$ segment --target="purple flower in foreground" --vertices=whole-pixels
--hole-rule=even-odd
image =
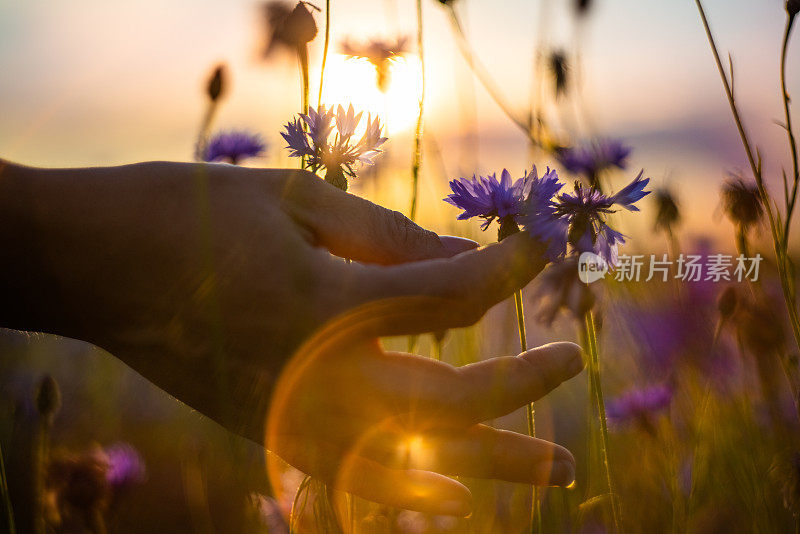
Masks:
[[[217,132],[208,142],[203,153],[203,160],[207,162],[226,161],[233,164],[237,164],[244,159],[260,156],[265,150],[266,146],[259,134],[253,134],[246,131]]]
[[[326,170],[325,180],[340,188],[347,191],[347,181],[345,176],[355,177],[356,173],[354,168],[356,164],[366,165],[373,164],[374,157],[381,153],[380,147],[389,139],[382,136],[379,118],[373,119],[368,115],[365,134],[357,142],[353,142],[353,135],[364,113],[355,114],[352,105],[346,110],[340,105],[336,111],[321,105],[318,109],[310,109],[308,114],[302,114],[297,118],[286,124],[285,129],[281,134],[287,144],[291,157],[306,157],[305,167],[316,173],[323,166]]]
[[[513,181],[508,170],[503,169],[499,181],[495,173],[491,175],[468,178],[461,178],[452,180],[449,185],[453,192],[443,200],[448,203],[464,211],[457,218],[462,221],[476,216],[485,219],[481,226],[483,230],[487,229],[491,222],[498,218],[501,222],[516,223],[516,219],[522,212],[523,202],[527,187],[528,180],[536,175],[535,166],[530,174],[526,173],[523,177]]]
[[[614,195],[608,196],[591,187],[585,187],[577,181],[572,194],[563,193],[556,196],[554,201],[546,199],[547,187],[542,197],[532,194],[528,198],[528,206],[521,220],[522,225],[531,235],[548,244],[548,258],[552,261],[565,254],[567,241],[577,253],[590,251],[600,255],[612,268],[616,265],[618,244],[624,244],[624,235],[605,224],[605,216],[616,211],[612,207],[616,205],[630,211],[640,211],[634,204],[650,192],[643,190],[649,182],[649,178],[643,179],[641,172],[632,182]]]
[[[140,483],[144,481],[146,477],[146,469],[144,461],[135,448],[126,443],[117,443],[107,448],[103,449],[104,459],[107,464],[106,479],[110,486],[116,489],[124,488],[136,483]]]
[[[626,161],[631,151],[630,147],[625,146],[620,140],[610,139],[601,139],[582,146],[563,149],[558,156],[560,163],[570,172],[577,174],[584,174],[593,181],[598,173],[606,168],[615,167],[622,169],[626,167]]]
[[[673,397],[673,391],[671,387],[666,385],[658,385],[636,390],[632,390],[609,402],[606,408],[606,413],[609,421],[612,425],[620,427],[636,423],[651,432],[655,431],[654,417],[668,409]]]

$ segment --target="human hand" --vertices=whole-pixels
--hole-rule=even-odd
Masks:
[[[384,335],[414,334],[461,324],[453,300],[425,297],[405,297],[367,304],[336,319],[305,343],[281,376],[269,407],[266,447],[292,465],[335,488],[382,504],[434,514],[464,516],[471,512],[471,494],[465,485],[445,475],[496,479],[538,485],[569,485],[575,480],[575,461],[567,449],[546,441],[484,425],[483,421],[507,414],[541,397],[584,368],[580,347],[571,343],[556,343],[533,349],[520,355],[494,358],[458,368],[429,358],[383,350],[376,337]]]
[[[441,298],[436,314],[416,329],[422,331],[473,324],[489,308],[525,284],[544,266],[537,246],[523,234],[498,244],[452,256],[475,245],[441,238],[396,213],[337,190],[306,171],[260,170],[221,165],[149,163],[104,169],[40,170],[7,166],[2,174],[0,244],[11,253],[0,268],[5,300],[0,310],[0,325],[55,333],[90,341],[105,348],[171,394],[240,434],[261,441],[270,390],[285,363],[300,344],[336,316],[370,302],[419,295]],[[329,253],[364,262],[347,264]],[[438,363],[430,372],[441,373]],[[447,318],[437,326],[437,317]]]

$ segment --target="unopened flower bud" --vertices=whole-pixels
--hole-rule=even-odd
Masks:
[[[226,69],[224,64],[219,64],[214,70],[211,77],[209,79],[207,87],[207,94],[211,102],[216,102],[226,92]]]
[[[670,190],[662,189],[656,191],[654,196],[657,206],[657,212],[655,222],[655,226],[656,230],[670,231],[680,220],[680,212],[676,201]]]
[[[732,286],[728,286],[720,296],[717,303],[720,316],[724,319],[731,317],[735,311],[737,303],[737,294],[735,288]]]
[[[45,375],[40,381],[36,389],[35,396],[36,408],[40,415],[48,420],[53,418],[59,410],[61,406],[61,395],[59,387],[55,379],[49,375]]]

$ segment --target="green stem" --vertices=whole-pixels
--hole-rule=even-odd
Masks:
[[[758,188],[760,196],[768,217],[784,299],[796,344],[800,349],[800,318],[797,311],[788,267],[789,263],[788,252],[781,234],[782,229],[773,212],[771,200],[766,190],[763,180],[760,157],[757,163],[738,110],[730,83],[723,67],[701,0],[695,0],[723,85],[729,104],[736,125]],[[787,212],[787,225],[789,220],[789,216]]]
[[[324,74],[326,65],[329,46],[330,32],[330,0],[326,0],[325,17],[325,32],[323,53],[320,74],[320,79],[318,95],[318,108],[321,104],[323,89]]]
[[[524,313],[522,297],[522,291],[520,290],[514,293],[514,298],[516,311],[521,352],[527,352],[527,342],[524,318]],[[541,514],[541,507],[539,499],[539,492],[537,486],[532,486],[532,495],[530,525],[530,529],[531,533],[538,533],[542,531]],[[532,437],[536,437],[534,404],[529,402],[526,406],[528,434]]]
[[[585,316],[585,329],[589,359],[589,372],[594,388],[596,406],[600,427],[600,441],[599,445],[602,464],[605,472],[606,480],[611,501],[612,513],[616,533],[621,533],[621,514],[618,499],[613,487],[609,457],[609,445],[608,430],[600,375],[597,338],[593,316],[590,310]]]
[[[532,143],[538,147],[538,144],[532,130],[532,124],[519,117],[512,109],[493,82],[491,77],[486,69],[478,60],[472,50],[465,36],[461,22],[452,4],[447,4],[447,9],[452,28],[455,34],[458,47],[464,60],[492,99],[506,116],[521,130],[522,130]]]
[[[780,75],[781,89],[784,111],[786,129],[791,152],[793,168],[793,184],[791,196],[787,191],[786,204],[787,210],[783,233],[783,247],[788,250],[788,237],[790,229],[790,222],[797,198],[798,182],[800,179],[800,170],[798,167],[798,152],[797,145],[792,126],[790,108],[790,99],[786,85],[786,62],[788,45],[795,16],[788,16],[785,30],[782,42],[780,64]]]
[[[409,212],[409,217],[412,221],[416,221],[416,216],[418,201],[419,176],[420,172],[422,155],[421,156],[422,149],[421,144],[423,127],[424,105],[426,79],[425,74],[425,65],[423,39],[423,21],[422,4],[421,0],[417,0],[416,4],[417,14],[417,45],[421,71],[421,89],[419,99],[419,111],[415,130],[414,147],[412,165],[412,193],[411,204]]]
[[[7,483],[7,478],[2,450],[0,445],[0,492],[2,492],[3,501],[6,511],[8,530],[9,534],[14,534],[16,531],[13,510]]]

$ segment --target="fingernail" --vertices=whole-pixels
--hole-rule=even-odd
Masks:
[[[471,514],[471,506],[469,502],[461,500],[449,500],[451,501],[446,501],[441,504],[440,510],[443,515],[449,515],[461,517],[465,517]]]
[[[478,243],[472,240],[455,236],[438,236],[448,256],[453,256],[474,249],[478,247]]]
[[[556,460],[553,464],[549,480],[549,484],[556,486],[562,486],[566,487],[571,485],[575,480],[575,467],[574,463],[568,460]]]

